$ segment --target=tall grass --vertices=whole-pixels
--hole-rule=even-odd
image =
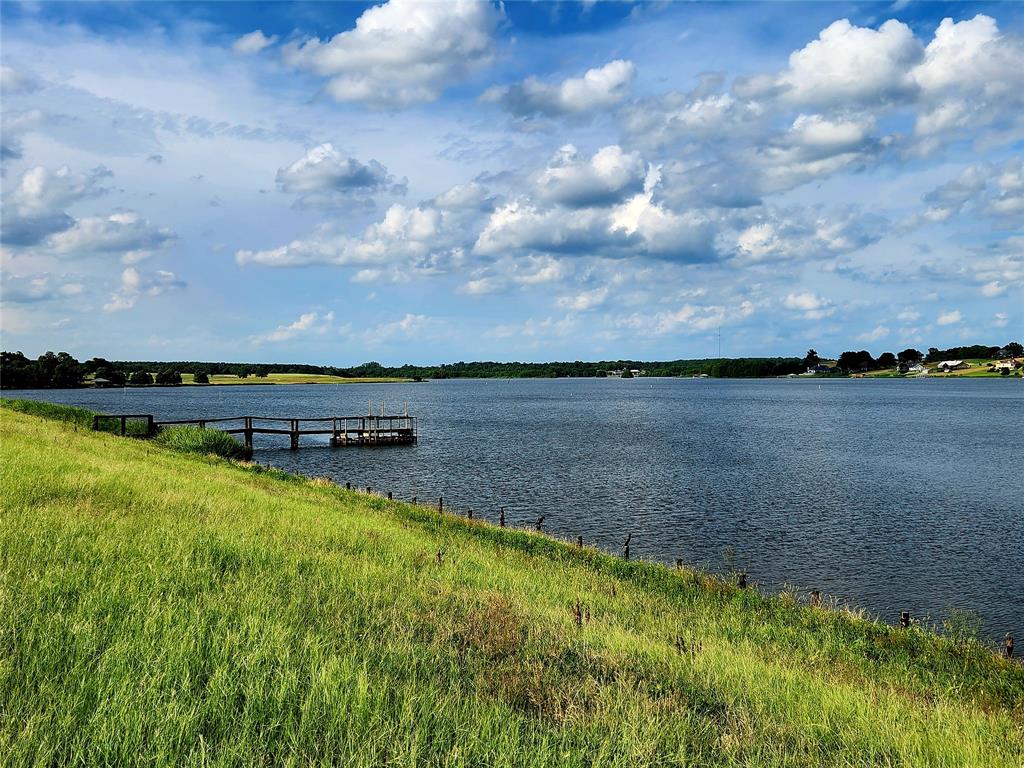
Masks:
[[[156,436],[156,442],[170,449],[188,453],[210,454],[230,459],[249,459],[252,453],[251,449],[241,444],[231,435],[216,429],[183,425],[162,428]]]
[[[259,469],[54,425],[5,410],[0,423],[0,762],[7,765],[670,766],[1015,766],[1024,763],[1024,669],[972,643],[958,644],[916,628],[906,631],[734,587],[698,573],[621,560],[531,533],[493,528],[415,507]]]

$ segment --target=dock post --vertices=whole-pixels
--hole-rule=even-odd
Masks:
[[[350,482],[346,482],[345,486],[346,490],[351,490],[351,484]]]
[[[473,510],[469,509],[467,513],[467,519],[472,521],[473,517]]]
[[[413,496],[411,502],[412,505],[416,505],[417,503],[417,497],[415,496]]]
[[[630,532],[625,540],[624,545],[624,558],[627,562],[630,558],[630,544],[632,535]]]
[[[505,515],[505,509],[503,506],[500,508],[499,519],[499,526],[504,528],[506,524]]]
[[[93,416],[93,425],[92,429],[97,432],[99,428],[99,423],[100,417],[98,414]]]
[[[244,441],[245,447],[252,449],[253,445],[253,436],[252,417],[250,416],[246,416],[244,422]]]
[[[438,512],[441,513],[443,512],[443,497],[439,497],[438,500]]]
[[[680,557],[675,560],[675,567],[677,571],[682,571],[683,567],[683,561]]]
[[[147,436],[151,436],[155,435],[154,417],[150,414],[151,415],[147,415]]]
[[[388,491],[387,494],[387,498],[389,501],[393,499],[393,496],[392,491]]]
[[[910,627],[910,611],[902,611],[900,618],[900,627],[905,629]]]
[[[543,532],[543,525],[545,518],[544,516],[540,516],[536,522],[536,532]]]
[[[126,416],[121,414],[120,419],[120,435],[125,437],[126,433]]]
[[[580,536],[577,536],[577,543],[576,541],[577,548],[582,548],[583,546],[583,539],[582,535],[578,535]]]
[[[1004,640],[1004,654],[1006,659],[1012,659],[1014,654],[1014,639],[1011,633],[1006,633]]]
[[[290,441],[290,448],[294,450],[298,449],[299,443],[298,420],[296,419],[291,420]]]
[[[737,584],[740,589],[747,589],[747,575],[745,572],[741,572],[738,576]]]

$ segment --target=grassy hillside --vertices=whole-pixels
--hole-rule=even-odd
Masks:
[[[768,598],[702,576],[575,549],[536,534],[503,530],[272,471],[171,451],[148,442],[85,431],[73,421],[55,422],[0,408],[0,765],[160,765],[515,766],[780,765],[807,766],[1017,766],[1024,764],[1024,670],[971,643],[960,646],[916,628],[906,631],[866,622],[841,611],[802,607],[794,597]]]

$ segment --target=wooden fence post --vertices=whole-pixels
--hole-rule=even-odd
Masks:
[[[1014,639],[1011,633],[1006,633],[1004,640],[1004,654],[1006,659],[1012,659],[1014,654]]]
[[[124,415],[120,415],[120,432],[121,436],[126,436],[126,429],[127,417]]]
[[[469,509],[467,513],[467,519],[469,520],[473,520],[473,510]]]
[[[627,562],[630,558],[630,544],[632,535],[631,533],[627,535],[624,544],[624,558]]]
[[[153,436],[155,433],[154,418],[151,414],[147,416],[147,436]]]
[[[350,491],[351,489],[351,484],[350,482],[346,482],[345,485],[345,489]]]
[[[439,497],[438,500],[438,511],[439,513],[443,513],[443,497]]]
[[[741,589],[746,589],[747,585],[747,573],[740,573],[738,576],[738,587]]]
[[[583,539],[582,535],[578,535],[580,536],[577,536],[577,547],[582,549],[583,545]]]
[[[545,516],[540,516],[536,522],[536,532],[543,532],[543,523],[545,519]]]
[[[94,431],[98,431],[99,427],[99,423],[100,417],[98,414],[93,416],[93,425],[92,427]]]
[[[391,491],[388,491],[387,494],[387,498],[389,501],[393,499],[393,495]]]
[[[416,505],[417,503],[417,497],[415,496],[413,496],[411,501],[412,505]]]
[[[505,508],[502,506],[499,513],[499,527],[505,527],[506,523],[505,516]]]
[[[900,627],[905,629],[910,627],[910,611],[902,611],[900,618]]]

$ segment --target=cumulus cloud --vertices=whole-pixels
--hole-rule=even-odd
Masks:
[[[180,290],[186,288],[186,283],[176,277],[172,271],[158,270],[152,273],[141,273],[134,267],[127,267],[121,274],[119,289],[111,295],[110,299],[103,307],[106,312],[124,311],[133,308],[141,296],[156,296],[169,291]]]
[[[936,321],[938,325],[945,326],[959,323],[962,319],[962,313],[958,310],[953,310],[946,312],[939,315]]]
[[[885,338],[890,335],[890,329],[882,324],[877,325],[871,330],[858,335],[857,340],[865,342],[873,342]]]
[[[5,273],[3,279],[2,299],[4,303],[31,304],[56,300],[63,300],[83,294],[86,286],[77,278],[61,275],[55,275],[46,273],[32,276],[10,276]]]
[[[67,230],[75,225],[75,220],[65,211],[69,206],[81,200],[101,194],[106,191],[101,185],[102,180],[112,175],[106,168],[98,167],[87,173],[74,173],[66,165],[53,171],[39,165],[24,171],[14,189],[5,194],[3,200],[2,218],[3,242],[7,245],[28,246],[38,244],[51,235]]]
[[[646,167],[638,153],[626,153],[617,145],[605,146],[588,159],[582,156],[574,146],[570,144],[562,147],[554,156],[545,169],[535,176],[534,182],[538,198],[570,207],[583,207],[616,203],[625,197],[642,191],[644,182]]]
[[[386,191],[395,194],[404,194],[407,187],[407,180],[396,181],[384,166],[376,160],[363,163],[338,151],[329,142],[313,148],[305,155],[290,165],[279,169],[276,175],[276,182],[280,190],[291,193],[298,193],[304,205],[328,204],[339,201],[354,201],[367,196]]]
[[[7,65],[0,65],[0,92],[7,94],[24,93],[34,91],[38,86],[36,79]]]
[[[517,117],[531,117],[539,115],[547,117],[578,116],[612,108],[624,100],[628,95],[636,75],[636,69],[632,62],[624,60],[614,60],[601,67],[588,70],[582,77],[570,78],[555,84],[548,84],[531,77],[518,84],[488,89],[481,98],[484,102],[496,102],[506,111]]]
[[[913,84],[907,73],[923,56],[923,47],[906,24],[896,20],[888,20],[877,30],[853,25],[846,19],[840,19],[823,29],[817,39],[791,54],[788,69],[780,75],[777,82],[783,88],[782,99],[800,104],[845,105],[852,103],[872,103],[901,98],[912,91]]]
[[[285,342],[301,336],[314,335],[323,335],[333,327],[334,315],[333,311],[329,311],[321,316],[318,312],[312,311],[300,315],[298,319],[289,324],[279,326],[274,330],[267,333],[250,337],[250,341],[256,344]]]
[[[865,215],[855,209],[828,213],[802,210],[783,211],[766,206],[755,221],[740,230],[735,237],[735,258],[742,263],[753,263],[817,259],[840,255],[861,249],[879,240],[886,230],[886,221],[877,215]]]
[[[557,299],[556,304],[558,307],[574,311],[584,311],[596,308],[603,304],[609,295],[609,289],[607,285],[587,291],[583,291],[572,295],[562,296]]]
[[[385,106],[397,106],[436,100],[447,86],[463,79],[489,62],[494,54],[492,36],[502,13],[491,3],[472,0],[453,0],[441,3],[424,3],[413,0],[391,0],[384,4],[367,9],[357,20],[355,28],[340,33],[325,42],[315,38],[284,47],[285,64],[329,78],[325,89],[336,100],[342,102],[363,102]]]
[[[970,165],[963,169],[958,176],[928,192],[922,198],[926,206],[924,212],[911,219],[908,226],[931,222],[944,222],[962,213],[969,208],[1010,228],[1018,228],[1024,220],[1024,158],[1014,157],[1002,163]]]
[[[786,295],[783,301],[783,307],[798,312],[806,319],[813,320],[819,320],[834,314],[835,308],[830,301],[810,291],[792,292]]]
[[[263,50],[276,42],[279,37],[276,35],[268,36],[258,29],[236,39],[232,45],[232,50],[235,54],[242,55],[249,55],[257,53]]]
[[[104,217],[86,217],[76,221],[71,228],[52,236],[50,243],[56,253],[119,253],[125,263],[135,263],[174,241],[177,237],[171,230],[154,225],[146,219],[133,212],[123,212]]]
[[[323,230],[308,238],[298,239],[280,247],[257,251],[240,249],[236,254],[236,261],[241,265],[251,264],[275,267],[291,267],[318,264],[352,267],[365,267],[377,270],[386,267],[396,267],[402,270],[389,273],[389,280],[407,279],[413,274],[436,274],[449,271],[463,261],[462,244],[466,236],[464,212],[441,209],[428,204],[412,207],[395,204],[388,209],[382,220],[367,227],[360,236],[336,234]],[[384,278],[383,271],[357,273],[357,279]]]

